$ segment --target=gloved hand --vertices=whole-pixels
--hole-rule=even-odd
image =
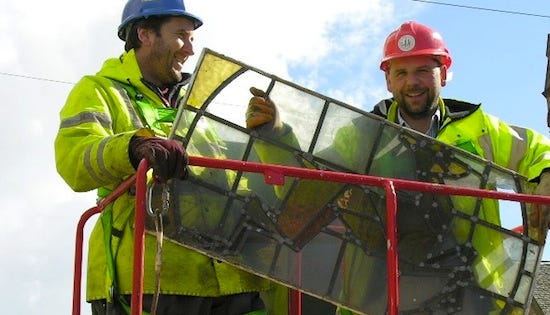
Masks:
[[[129,156],[132,164],[136,170],[142,158],[146,158],[153,169],[153,175],[156,181],[163,183],[172,178],[183,179],[187,178],[187,171],[188,157],[186,151],[180,143],[174,140],[155,137],[143,137],[134,135],[130,140],[129,149]]]
[[[529,211],[529,222],[530,228],[535,229],[534,232],[537,234],[533,235],[543,244],[545,243],[545,238],[549,223],[550,207],[546,205],[540,204],[531,204]],[[539,183],[534,191],[534,195],[539,195],[550,196],[550,171],[545,171],[540,175],[539,179]]]
[[[266,96],[265,92],[252,86],[249,91],[253,94],[249,102],[246,113],[246,127],[250,129],[256,129],[262,132],[271,132],[273,131],[278,132],[282,129],[283,125],[279,117],[278,111],[274,103]]]

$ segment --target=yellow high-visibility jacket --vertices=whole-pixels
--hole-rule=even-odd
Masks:
[[[83,77],[73,89],[60,113],[60,126],[55,142],[55,152],[57,171],[74,191],[81,192],[101,188],[110,191],[135,172],[129,158],[128,148],[130,139],[137,131],[145,128],[152,129],[157,136],[164,137],[168,135],[172,122],[146,120],[136,104],[136,99],[128,91],[128,86],[155,108],[167,108],[159,95],[144,84],[134,51],[130,50],[119,57],[106,60],[102,68],[97,74]],[[161,281],[161,294],[168,294],[202,296],[216,296],[264,290],[270,287],[270,282],[171,242],[164,242]],[[116,266],[116,283],[120,294],[130,294],[132,290],[133,248],[133,225],[135,197],[126,192],[112,204],[112,248]],[[111,299],[109,292],[112,282],[108,269],[103,221],[99,219],[90,236],[89,244],[87,282],[87,300]],[[144,294],[154,294],[155,278],[154,264],[156,243],[154,238],[146,235],[144,287]],[[213,134],[204,132],[205,142]],[[180,97],[185,93],[182,88]]]
[[[440,99],[439,104],[442,120],[441,126],[436,138],[443,142],[460,148],[522,175],[530,181],[536,181],[542,171],[550,166],[550,140],[542,135],[531,129],[510,125],[491,115],[484,112],[479,105],[452,99]],[[377,104],[372,112],[393,122],[397,122],[397,114],[398,104],[389,98]]]
[[[530,181],[537,182],[542,171],[550,167],[550,140],[531,129],[508,125],[499,119],[484,112],[479,105],[451,99],[439,99],[439,108],[441,115],[441,125],[436,139],[447,144],[457,147],[525,176]],[[477,226],[472,242],[477,254],[472,266],[475,279],[480,287],[505,295],[507,294],[503,277],[504,267],[501,266],[503,254],[502,238],[499,232],[485,227]],[[318,153],[320,157],[360,173],[364,171],[366,154],[371,154],[367,139],[371,133],[365,119],[358,118],[350,124],[343,127],[338,130],[329,149]],[[343,294],[352,301],[355,294],[360,298],[364,297],[360,283],[366,284],[370,270],[363,265],[358,269],[349,271],[343,285]],[[279,151],[276,147],[257,143],[255,148],[262,161],[268,163],[294,165],[296,161],[292,153]],[[405,160],[390,157],[370,175],[389,177],[401,177],[400,172],[414,172],[414,166]],[[383,100],[374,107],[372,113],[398,124],[398,104],[391,99]],[[500,217],[497,200],[484,199],[478,218],[496,225],[500,225]],[[468,238],[471,226],[467,220],[458,220],[453,223],[452,229],[457,242],[462,243],[469,242]],[[456,208],[466,212],[475,210],[475,199],[456,196],[451,198]],[[296,137],[287,124],[287,130],[279,141],[299,147]],[[376,229],[358,229],[365,233],[378,233]],[[339,309],[341,314],[353,314],[345,309]],[[283,194],[284,188],[275,187],[278,193]]]
[[[436,139],[469,152],[525,176],[530,181],[537,182],[542,171],[550,167],[550,140],[534,130],[510,125],[493,116],[483,112],[480,106],[462,101],[451,99],[439,99],[439,106],[441,117],[441,125]],[[484,228],[476,232],[472,240],[473,245],[478,254],[472,266],[476,280],[481,287],[506,295],[502,277],[504,270],[500,267],[502,256],[502,239],[498,231]],[[354,169],[353,161],[359,160],[355,153],[361,149],[350,149],[349,143],[360,143],[365,131],[353,124],[338,130],[333,146],[343,161],[349,163],[348,167]],[[371,112],[393,122],[398,123],[398,103],[391,99],[380,101]],[[479,218],[500,226],[500,217],[498,204],[495,200],[483,199],[482,213],[478,213]],[[454,222],[453,230],[458,242],[467,242],[470,225],[465,219],[460,222]],[[458,209],[468,210],[474,208],[473,199],[461,197],[453,197],[453,201]],[[339,309],[339,314],[353,314],[344,309]],[[352,277],[361,277],[355,273]],[[354,287],[348,288],[353,291]]]

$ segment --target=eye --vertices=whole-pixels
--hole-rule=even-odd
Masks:
[[[178,32],[177,35],[179,39],[185,42],[190,41],[188,42],[193,42],[194,38],[193,35],[187,32]]]
[[[399,78],[405,77],[407,74],[407,72],[402,70],[396,70],[398,71],[394,72],[394,77]]]

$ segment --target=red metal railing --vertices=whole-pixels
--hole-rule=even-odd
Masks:
[[[440,194],[467,196],[497,199],[520,202],[550,205],[550,197],[535,195],[531,195],[428,183],[408,180],[387,178],[330,171],[325,171],[286,166],[231,160],[226,160],[195,156],[189,158],[189,164],[196,166],[249,172],[262,173],[267,184],[282,185],[286,176],[318,180],[362,185],[383,187],[387,196],[386,200],[388,241],[387,256],[388,288],[388,315],[397,315],[399,306],[398,272],[397,233],[397,201],[396,190],[399,189]],[[93,215],[102,211],[104,207],[114,200],[130,187],[135,181],[136,189],[133,290],[131,305],[131,315],[141,315],[142,311],[144,243],[145,231],[144,231],[146,196],[146,173],[149,167],[147,160],[142,160],[135,175],[124,182],[97,206],[89,209],[82,215],[77,227],[75,257],[73,297],[73,315],[80,315],[83,229],[86,221]],[[289,301],[289,314],[294,315],[301,315],[301,295],[299,291],[292,289]],[[521,226],[513,230],[521,231]]]
[[[87,210],[81,216],[77,226],[75,249],[74,275],[73,288],[73,308],[72,315],[80,315],[81,280],[82,278],[83,237],[85,224],[89,218],[98,213],[102,212],[106,206],[112,202],[131,187],[136,181],[137,173],[127,179],[105,198],[99,201],[97,205]]]

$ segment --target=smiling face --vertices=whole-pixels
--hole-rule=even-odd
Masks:
[[[151,29],[138,29],[138,36],[143,45],[135,52],[138,58],[138,62],[144,78],[148,81],[158,86],[163,86],[175,84],[182,79],[182,68],[187,59],[194,54],[193,46],[194,22],[184,17],[172,17],[165,23],[160,28],[158,33]]]
[[[401,114],[406,119],[426,119],[431,117],[437,108],[440,95],[441,89],[446,83],[447,69],[433,56],[423,55],[421,56],[411,56],[393,59],[389,63],[389,68],[386,72],[386,81],[388,91],[392,93],[394,98],[398,103]]]

